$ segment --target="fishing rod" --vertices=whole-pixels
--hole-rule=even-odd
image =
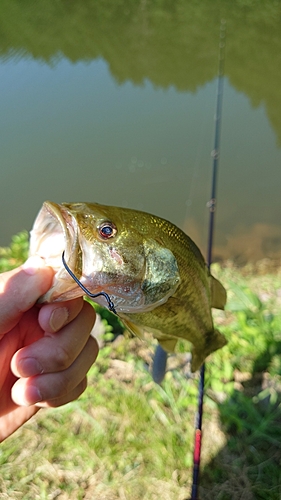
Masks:
[[[219,152],[221,129],[223,94],[224,69],[225,57],[225,46],[226,24],[226,20],[221,20],[220,29],[219,55],[218,78],[216,102],[215,123],[215,129],[214,148],[212,152],[213,163],[212,166],[212,176],[211,197],[207,205],[209,209],[209,226],[208,235],[207,258],[207,263],[209,270],[212,262],[212,258],[214,231],[214,225],[216,206],[217,178],[218,174]],[[202,434],[203,406],[204,391],[205,371],[205,362],[200,369],[198,392],[198,406],[195,421],[195,435],[194,444],[193,467],[193,476],[191,496],[190,500],[199,500],[198,493],[201,452]]]

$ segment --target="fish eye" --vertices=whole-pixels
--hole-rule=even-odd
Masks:
[[[108,221],[103,223],[98,227],[99,236],[100,235],[102,239],[107,239],[111,238],[115,236],[117,232],[117,229],[115,225],[111,222]]]

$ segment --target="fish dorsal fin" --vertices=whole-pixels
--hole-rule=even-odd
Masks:
[[[224,309],[226,303],[227,297],[226,291],[222,284],[215,278],[211,275],[211,307],[218,309]]]
[[[143,339],[144,335],[144,329],[141,327],[132,322],[127,316],[121,314],[117,316],[119,316],[126,329],[127,329],[132,336],[135,336],[141,339]]]

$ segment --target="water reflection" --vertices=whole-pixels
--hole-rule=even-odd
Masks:
[[[226,80],[223,115],[222,146],[219,181],[219,200],[216,229],[216,254],[218,258],[234,257],[238,260],[280,255],[280,174],[281,112],[280,80],[281,76],[281,2],[243,2],[219,1],[165,2],[89,1],[69,3],[36,0],[20,3],[12,0],[1,5],[2,17],[0,52],[2,62],[0,66],[1,116],[6,118],[1,127],[2,183],[0,206],[1,213],[9,213],[9,224],[2,228],[0,244],[8,244],[12,234],[24,228],[29,228],[44,199],[58,201],[87,200],[145,209],[173,221],[193,235],[203,250],[206,245],[207,212],[206,207],[210,189],[210,152],[213,146],[213,116],[215,105],[219,28],[221,16],[227,20]]]

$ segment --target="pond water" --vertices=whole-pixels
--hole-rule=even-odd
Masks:
[[[78,1],[72,4],[42,0],[21,3],[11,0],[1,4],[0,72],[1,154],[1,221],[0,246],[8,245],[13,234],[23,229],[29,230],[44,200],[61,201],[89,201],[141,209],[162,216],[184,229],[197,243],[205,254],[209,213],[206,206],[210,196],[218,65],[220,22],[223,17],[227,27],[225,71],[214,257],[218,259],[231,258],[241,264],[266,257],[279,258],[281,249],[280,200],[281,173],[281,5],[279,1],[172,1]]]

